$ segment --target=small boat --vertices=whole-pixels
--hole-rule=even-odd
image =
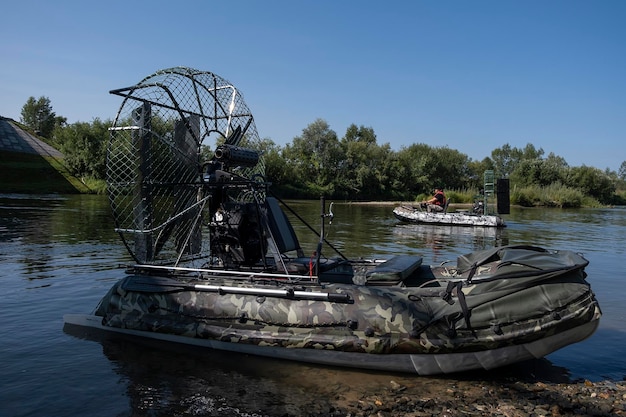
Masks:
[[[91,313],[65,314],[65,330],[74,335],[96,331],[112,337],[125,337],[214,349],[335,366],[430,375],[493,368],[543,356],[594,334],[602,312],[584,273],[588,262],[582,255],[566,250],[550,250],[532,246],[503,246],[460,256],[455,264],[425,265],[419,256],[398,255],[385,259],[349,259],[326,240],[324,224],[333,220],[332,206],[321,199],[319,231],[309,227],[320,238],[313,256],[306,256],[285,210],[290,211],[290,206],[271,194],[271,184],[265,180],[261,144],[249,109],[234,86],[215,74],[179,67],[156,72],[131,88],[111,91],[125,98],[111,129],[107,163],[107,183],[116,230],[134,259]],[[218,145],[206,161],[203,141],[214,134]]]
[[[459,226],[494,227],[505,227],[506,225],[502,217],[494,214],[478,214],[472,211],[462,211],[450,212],[446,210],[445,212],[429,212],[418,206],[402,205],[394,208],[393,213],[398,220],[405,222],[420,224],[446,225]]]

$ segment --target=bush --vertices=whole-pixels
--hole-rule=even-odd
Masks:
[[[525,207],[537,207],[541,206],[546,207],[573,208],[578,208],[583,206],[595,206],[599,204],[596,200],[591,197],[586,197],[581,190],[566,186],[559,183],[555,183],[546,187],[534,186],[520,187],[522,188],[514,187],[511,193],[511,203]]]

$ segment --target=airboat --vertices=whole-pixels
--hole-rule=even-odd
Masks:
[[[420,204],[403,204],[394,208],[393,213],[396,218],[402,222],[409,223],[431,225],[458,226],[483,227],[493,227],[497,228],[506,227],[506,223],[500,214],[509,214],[510,207],[509,196],[509,186],[508,179],[500,179],[496,181],[493,169],[483,172],[483,187],[480,194],[474,200],[471,209],[458,209],[454,211],[449,209],[450,199],[447,200],[442,212],[431,212],[427,210]],[[490,201],[495,195],[496,203],[494,208]]]
[[[65,314],[64,327],[74,335],[83,331],[173,345],[191,345],[209,352],[214,349],[334,366],[428,375],[491,368],[540,357],[593,335],[602,312],[586,278],[587,259],[570,250],[553,250],[532,246],[503,246],[460,256],[455,264],[425,265],[421,257],[401,254],[385,259],[349,259],[326,240],[324,225],[333,219],[330,207],[321,198],[319,227],[308,227],[315,234],[316,250],[311,256],[305,254],[287,214],[290,205],[271,193],[271,183],[265,176],[263,149],[252,115],[235,85],[210,72],[178,67],[158,71],[131,87],[110,91],[123,100],[110,131],[107,158],[107,184],[116,230],[134,261],[111,275],[119,278],[91,313]]]
[[[457,226],[482,227],[507,227],[501,216],[494,214],[484,214],[466,210],[455,212],[429,212],[418,205],[408,205],[404,204],[394,208],[393,213],[396,218],[402,222],[419,224],[432,225]]]

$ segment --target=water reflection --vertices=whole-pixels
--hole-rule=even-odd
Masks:
[[[117,235],[113,231],[113,222],[106,197],[89,195],[65,196],[48,195],[44,196],[21,196],[0,194],[0,241],[9,241],[19,238],[23,245],[32,244],[43,244],[55,245],[61,242],[70,244],[89,242],[118,241]]]
[[[474,385],[496,386],[513,378],[519,381],[537,381],[563,383],[571,381],[568,369],[554,365],[547,359],[534,360],[492,371],[479,371],[447,376],[416,377],[411,375],[326,367],[218,351],[211,351],[162,343],[157,346],[148,342],[139,343],[135,340],[115,339],[101,333],[66,326],[65,331],[74,336],[96,341],[102,345],[102,351],[124,383],[132,415],[187,415],[220,416],[232,417],[258,415],[332,415],[332,411],[339,407],[353,406],[362,398],[388,393],[395,383],[405,387],[402,395],[426,397],[439,395],[452,383],[462,389],[463,384]]]
[[[13,276],[21,276],[31,281],[53,278],[60,271],[78,267],[85,263],[85,259],[91,256],[103,259],[109,251],[106,246],[120,247],[119,239],[114,232],[107,199],[103,196],[80,195],[72,196],[45,195],[38,196],[5,194],[0,196],[0,242],[2,246],[0,253],[4,261],[4,268],[18,269]],[[110,263],[105,266],[110,269],[116,263]],[[8,279],[7,274],[2,274],[3,278]]]
[[[129,341],[98,343],[81,340],[60,331],[63,313],[89,313],[123,272],[118,266],[130,259],[114,231],[106,196],[0,196],[0,279],[3,285],[3,307],[0,311],[5,361],[0,376],[7,381],[19,381],[0,391],[0,403],[15,415],[78,415],[77,406],[89,407],[83,414],[90,415],[259,415],[258,409],[272,415],[300,415],[299,410],[332,414],[331,406],[357,402],[362,396],[388,390],[391,379],[407,387],[406,396],[439,396],[451,383],[457,386],[496,385],[504,378],[562,382],[578,378],[622,380],[626,375],[626,360],[624,356],[626,308],[621,292],[623,259],[626,251],[626,208],[583,210],[512,209],[505,229],[424,227],[400,224],[392,215],[392,205],[334,204],[334,222],[326,228],[328,240],[350,257],[403,254],[423,255],[425,263],[438,263],[472,251],[507,244],[528,244],[583,252],[590,262],[587,272],[604,314],[598,331],[589,339],[551,354],[548,358],[495,371],[440,377],[419,377],[330,368],[212,351],[188,352],[141,345]],[[320,205],[318,201],[290,202],[315,230],[320,230]],[[319,238],[289,213],[305,251],[314,251]]]
[[[161,342],[157,345],[148,341],[140,343],[135,339],[129,340],[90,330],[65,325],[64,331],[72,336],[95,341],[101,344],[104,355],[113,363],[115,372],[123,378],[133,415],[182,415],[227,416],[330,414],[331,404],[337,397],[332,393],[340,380],[329,385],[328,374],[321,376],[325,372],[323,368],[317,369],[289,362],[219,351],[204,350],[187,346],[180,346]],[[304,380],[301,375],[308,375]]]
[[[437,225],[426,225],[399,223],[393,227],[394,238],[401,244],[411,246],[415,245],[429,248],[435,253],[450,248],[458,247],[468,251],[482,250],[491,248],[495,246],[508,245],[508,238],[503,229],[490,227],[472,227]]]

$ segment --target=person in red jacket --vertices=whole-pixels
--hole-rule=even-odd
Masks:
[[[446,204],[447,199],[445,195],[444,191],[442,187],[436,187],[435,189],[434,196],[430,199],[421,203],[421,206],[427,209],[428,212],[443,212]]]

